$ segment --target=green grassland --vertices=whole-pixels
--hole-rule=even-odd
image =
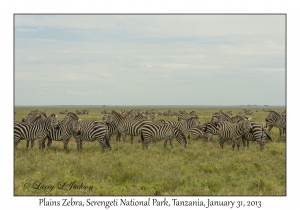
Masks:
[[[116,195],[120,196],[149,195],[187,195],[191,196],[196,195],[273,195],[286,196],[286,145],[285,136],[279,137],[279,129],[273,128],[270,133],[274,142],[267,142],[264,151],[260,152],[258,143],[251,142],[249,149],[242,147],[238,150],[232,151],[230,142],[221,149],[218,142],[218,138],[214,135],[213,142],[206,142],[202,140],[189,140],[186,148],[181,147],[174,138],[173,149],[168,145],[164,149],[162,140],[149,145],[148,149],[142,149],[140,136],[134,137],[134,143],[130,144],[129,136],[126,143],[117,142],[114,135],[111,140],[112,150],[102,153],[98,142],[83,142],[83,152],[77,152],[76,143],[72,136],[67,151],[63,151],[63,143],[54,141],[50,149],[38,150],[38,142],[35,142],[34,148],[26,150],[26,141],[21,141],[14,153],[14,195]],[[214,112],[219,111],[221,108],[195,108],[187,109],[181,108],[188,112],[195,110],[202,123],[209,121]],[[101,120],[103,108],[89,108],[89,115],[78,115],[83,120]],[[269,112],[263,112],[261,107],[253,110],[252,120],[265,124],[265,119]],[[16,108],[15,120],[20,121],[32,108]],[[59,113],[63,108],[42,108],[38,110],[46,110],[48,115],[55,112],[61,120],[65,115]],[[223,111],[231,110],[234,116],[241,108],[222,108]],[[174,117],[158,116],[158,119],[178,120]],[[162,112],[168,109],[157,109]],[[68,111],[76,111],[75,108]],[[284,109],[272,109],[278,111]],[[121,108],[116,110],[120,112]]]

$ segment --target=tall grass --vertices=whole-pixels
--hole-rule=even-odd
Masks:
[[[273,128],[270,133],[274,141],[266,144],[263,153],[259,149],[259,145],[252,141],[249,149],[241,147],[239,151],[232,151],[230,143],[224,145],[224,149],[220,148],[218,138],[214,137],[212,142],[205,142],[201,140],[189,141],[186,148],[181,147],[174,139],[174,148],[163,147],[163,140],[150,144],[148,149],[142,149],[140,137],[134,137],[134,143],[130,145],[128,137],[126,143],[122,142],[117,143],[114,136],[111,140],[112,150],[102,153],[98,142],[84,142],[82,152],[77,151],[74,137],[70,141],[67,152],[63,151],[63,142],[53,142],[52,147],[43,151],[38,151],[37,141],[34,148],[26,150],[25,141],[21,141],[14,153],[14,195],[153,195],[286,195],[286,146],[282,136],[280,140],[278,130]],[[201,122],[208,121],[213,112],[218,110],[210,109],[202,110],[196,110]],[[83,120],[94,119],[101,119],[100,109],[90,110],[90,115],[86,116],[80,115]],[[268,113],[264,112],[254,112],[253,119],[263,123]],[[27,114],[30,110],[17,109],[15,119],[19,120]],[[47,110],[47,114],[57,113],[61,110]],[[175,119],[175,117],[166,117],[160,116],[159,119]],[[77,184],[77,188],[70,189],[71,183]]]

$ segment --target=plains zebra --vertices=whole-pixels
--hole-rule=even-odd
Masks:
[[[209,133],[213,135],[218,135],[220,134],[219,129],[219,128],[216,123],[205,123],[202,127],[202,128],[205,133]]]
[[[211,141],[212,139],[213,134],[209,133],[205,133],[203,130],[203,125],[201,126],[196,126],[191,128],[190,131],[190,135],[192,140],[195,140],[201,138],[206,140],[207,141]]]
[[[222,149],[225,141],[226,140],[232,140],[232,150],[234,150],[235,146],[236,143],[239,150],[240,142],[242,135],[246,132],[252,132],[252,128],[251,125],[250,120],[246,119],[243,119],[236,123],[231,123],[227,121],[222,121],[217,124],[217,125],[219,129],[219,135],[220,145]]]
[[[279,128],[280,136],[285,133],[286,129],[286,118],[281,116],[282,115],[277,112],[273,111],[270,111],[269,114],[265,120],[266,120],[266,126],[268,134],[273,127],[273,126]]]
[[[185,120],[186,120],[192,117],[197,117],[197,115],[195,111],[191,111],[189,114],[181,113],[183,114],[179,113],[178,116],[178,121]]]
[[[58,124],[57,116],[55,114],[51,114],[49,117],[41,121],[37,124],[33,124],[29,125],[24,123],[18,123],[14,125],[14,144],[15,148],[16,148],[20,141],[23,140],[27,140],[27,147],[28,149],[30,139],[31,140],[39,140],[39,149],[43,149],[44,142],[49,132],[49,131],[52,127],[56,127]],[[41,114],[37,113],[37,118],[42,116]]]
[[[77,148],[78,150],[82,150],[82,141],[87,141],[89,142],[97,140],[101,146],[103,152],[106,147],[111,148],[108,137],[108,129],[106,123],[98,121],[93,120],[91,121],[81,121],[79,127],[80,125],[80,134],[73,132],[73,136],[75,137],[77,144]],[[62,120],[66,120],[67,117],[69,117],[74,121],[79,120],[79,119],[75,113],[71,112]]]
[[[109,115],[105,115],[102,117],[102,121],[105,122],[108,128],[108,137],[110,141],[110,139],[115,133],[116,137],[116,141],[119,142],[120,142],[121,133],[119,131],[116,124],[114,122],[110,122],[111,120],[110,121],[110,117]]]
[[[249,131],[245,131],[242,136],[243,145],[245,146],[245,139],[247,142],[247,146],[249,149],[249,141],[256,141],[260,146],[260,150],[263,151],[265,143],[265,137],[272,141],[272,139],[266,132],[266,128],[260,123],[254,122],[250,122],[251,124],[251,132]]]
[[[187,120],[182,122],[178,121],[174,121],[172,120],[166,121],[166,123],[172,125],[174,127],[175,127],[180,130],[184,133],[188,132],[191,128],[196,126],[200,126],[200,121],[198,117],[192,117]]]
[[[67,147],[71,137],[73,133],[80,135],[81,134],[80,127],[81,123],[81,119],[74,119],[70,117],[66,117],[59,122],[59,124],[58,128],[51,128],[47,136],[48,140],[47,146],[49,149],[53,141],[62,141],[64,145],[64,150],[67,150]],[[46,146],[44,145],[43,145],[44,147]]]
[[[231,117],[231,122],[235,123],[241,120],[242,119],[244,118],[239,115],[235,115],[237,116]]]
[[[133,143],[133,136],[135,136],[139,135],[142,127],[147,123],[151,123],[153,121],[147,120],[126,120],[122,115],[117,112],[113,110],[111,114],[110,120],[107,122],[114,122],[116,125],[122,136],[123,141],[126,142],[126,134],[129,134],[131,137],[131,143]]]
[[[142,127],[141,132],[142,146],[148,148],[148,143],[154,140],[155,139],[165,139],[164,143],[164,147],[166,147],[167,142],[169,141],[172,148],[173,148],[173,144],[172,141],[175,137],[179,144],[185,147],[186,147],[186,139],[183,133],[178,129],[168,124],[163,124],[159,125],[151,123],[147,123]]]
[[[220,117],[218,118],[222,121],[225,121],[232,122],[232,120],[230,116],[230,115],[227,114],[223,112],[222,111],[221,109],[219,115]]]

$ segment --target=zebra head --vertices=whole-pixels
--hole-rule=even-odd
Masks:
[[[244,117],[244,118],[237,122],[242,124],[242,129],[244,132],[248,132],[252,133],[253,129],[252,130],[251,120],[250,122],[251,118]]]
[[[59,124],[59,122],[57,118],[57,115],[53,113],[54,114],[52,114],[47,118],[47,122],[48,120],[50,122],[50,126],[56,128],[58,128]]]
[[[78,121],[75,120],[73,121],[72,126],[74,132],[78,135],[82,134],[81,133],[81,124],[82,120],[80,119],[76,120]]]
[[[220,122],[220,117],[218,116],[212,116],[211,119],[211,123],[215,125]]]
[[[192,117],[186,121],[191,123],[191,127],[200,126],[200,121],[198,117]]]

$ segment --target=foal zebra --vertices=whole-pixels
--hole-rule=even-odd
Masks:
[[[169,141],[172,148],[173,148],[173,144],[172,141],[175,137],[179,144],[185,147],[186,147],[186,139],[183,133],[183,132],[169,124],[163,124],[159,125],[151,123],[147,123],[142,127],[141,132],[142,146],[148,148],[148,143],[154,140],[155,139],[165,139],[164,143],[164,147],[166,147],[167,142]]]
[[[77,148],[78,150],[82,150],[82,141],[93,141],[97,140],[101,146],[102,148],[102,153],[106,147],[111,148],[108,137],[108,130],[107,125],[103,122],[92,120],[94,121],[81,121],[79,125],[80,127],[80,134],[77,133],[73,131],[73,136],[75,137],[77,144]],[[78,121],[79,119],[75,113],[71,112],[62,120],[64,121],[68,120],[66,118],[70,117],[72,121]]]
[[[14,125],[14,144],[15,148],[16,148],[20,141],[23,140],[27,140],[27,144],[26,146],[28,150],[28,148],[30,139],[31,140],[39,140],[39,148],[42,149],[44,148],[44,142],[49,132],[49,131],[52,127],[56,127],[58,124],[57,116],[55,114],[51,114],[49,117],[41,121],[37,124],[31,124],[31,125],[23,123],[18,123]],[[41,114],[37,114],[37,118],[41,117],[42,115]]]

